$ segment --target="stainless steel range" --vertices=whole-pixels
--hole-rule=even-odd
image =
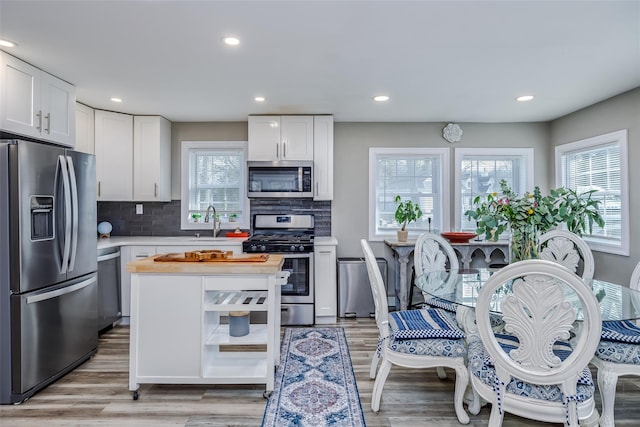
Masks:
[[[314,321],[314,266],[313,259],[314,219],[313,215],[298,215],[282,214],[272,215],[256,214],[253,218],[253,235],[243,243],[243,251],[247,253],[275,253],[284,255],[284,265],[282,269],[290,272],[288,283],[282,287],[281,292],[282,314],[281,319],[282,325],[312,325]]]

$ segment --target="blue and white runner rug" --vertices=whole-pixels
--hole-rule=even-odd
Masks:
[[[364,427],[365,423],[347,343],[343,328],[286,328],[284,334],[281,347],[281,362],[276,371],[274,390],[267,403],[262,423],[262,427],[308,426],[327,426]]]

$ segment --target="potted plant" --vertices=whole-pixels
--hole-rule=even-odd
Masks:
[[[230,214],[229,218],[229,222],[235,222],[237,219],[237,214],[233,213],[231,214]]]
[[[192,213],[191,217],[192,217],[193,222],[199,222],[200,219],[202,215],[200,214],[202,213]]]
[[[401,229],[397,231],[397,238],[399,242],[403,242],[407,241],[408,231],[406,227],[409,223],[414,222],[422,216],[422,212],[418,204],[414,204],[410,199],[403,202],[400,195],[395,196],[395,201],[398,205],[394,217],[398,224],[402,224]]]

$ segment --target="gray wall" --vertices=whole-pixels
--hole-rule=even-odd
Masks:
[[[640,111],[640,87],[633,90],[565,116],[550,123],[550,146],[548,154],[549,162],[553,162],[555,146],[623,129],[628,129],[628,149],[630,212],[630,256],[620,256],[594,251],[595,265],[595,277],[616,283],[629,283],[630,278],[633,268],[640,259],[640,247],[637,242],[640,238],[640,224],[637,220],[640,209],[640,193],[637,187],[640,183]],[[549,168],[549,181],[555,185],[554,168]]]
[[[453,193],[454,147],[533,147],[535,152],[534,167],[534,181],[544,192],[555,186],[553,146],[625,128],[629,129],[629,144],[631,196],[631,257],[625,257],[595,252],[596,264],[596,277],[615,282],[627,283],[634,265],[640,257],[640,249],[632,243],[640,237],[640,225],[633,221],[634,213],[640,210],[640,197],[632,184],[640,182],[640,170],[632,167],[640,162],[640,88],[550,122],[538,123],[460,123],[464,133],[460,142],[451,144],[442,139],[442,130],[446,123],[359,123],[336,122],[334,128],[334,199],[332,203],[331,224],[332,232],[339,242],[337,251],[338,257],[362,256],[358,240],[368,237],[368,147],[451,147],[451,189]],[[180,141],[187,140],[246,141],[248,136],[247,122],[199,123],[172,123],[172,199],[180,200]],[[389,278],[394,274],[391,251],[381,242],[373,242],[372,247],[377,256],[384,256],[389,262]]]
[[[248,137],[248,125],[246,121],[244,122],[188,122],[172,123],[171,171],[172,177],[172,191],[171,196],[172,200],[181,200],[181,141],[247,141]]]
[[[517,123],[497,124],[459,123],[464,131],[461,142],[452,144],[443,139],[442,130],[447,123],[335,123],[334,128],[334,197],[332,213],[332,224],[333,234],[339,241],[337,252],[339,257],[362,256],[359,241],[363,238],[368,238],[368,147],[450,147],[451,191],[453,193],[454,147],[534,147],[534,173],[535,181],[543,190],[548,186],[549,166],[547,160],[548,132],[548,123]],[[392,252],[381,242],[372,242],[371,246],[377,256],[384,256],[390,262],[389,278],[393,274],[392,263]],[[450,224],[454,223],[451,217]]]

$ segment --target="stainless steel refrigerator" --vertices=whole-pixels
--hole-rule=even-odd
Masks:
[[[47,144],[20,140],[0,140],[0,404],[21,402],[88,359],[97,350],[97,284],[96,181],[94,156]]]

